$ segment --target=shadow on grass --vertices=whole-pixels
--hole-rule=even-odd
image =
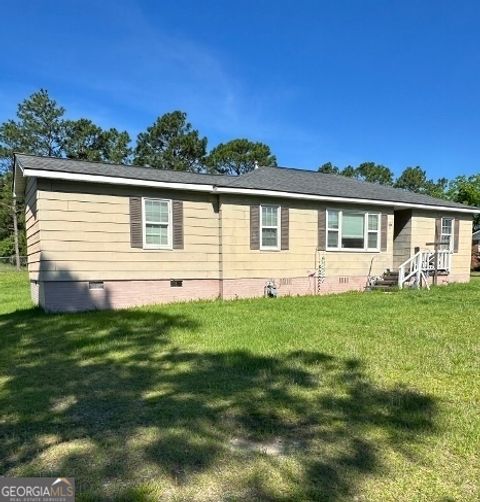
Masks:
[[[359,359],[346,360],[318,352],[292,352],[269,357],[245,351],[224,352],[183,350],[174,346],[174,331],[201,333],[201,325],[189,317],[169,314],[167,309],[48,316],[35,309],[0,316],[0,343],[3,365],[0,374],[1,451],[0,472],[13,475],[59,475],[76,477],[77,490],[87,500],[156,500],[137,486],[153,480],[178,491],[195,483],[195,475],[212,472],[212,484],[217,471],[242,468],[258,460],[269,463],[271,471],[282,472],[284,459],[292,459],[298,466],[297,477],[277,492],[266,475],[246,473],[233,489],[233,497],[254,500],[335,500],[354,496],[363,477],[385,474],[387,467],[382,460],[382,450],[389,447],[405,455],[413,455],[413,446],[435,431],[436,405],[433,398],[402,387],[380,388],[370,381]]]

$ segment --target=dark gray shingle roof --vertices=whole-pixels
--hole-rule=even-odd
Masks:
[[[226,177],[221,175],[212,175],[192,173],[181,171],[155,169],[147,167],[141,167],[77,160],[16,154],[15,156],[21,167],[24,168],[93,175],[119,177],[142,180],[178,183],[205,184],[217,184],[220,179]]]
[[[281,168],[261,167],[256,170],[235,178],[229,183],[230,187],[274,190],[279,191],[285,191],[305,194],[387,201],[403,203],[462,208],[469,207],[461,204],[403,190],[377,184],[360,181],[344,176],[290,168]]]
[[[285,168],[260,167],[254,171],[238,177],[219,175],[202,174],[104,163],[16,154],[16,161],[24,168],[83,174],[175,183],[205,184],[223,187],[269,190],[313,195],[364,199],[422,205],[467,208],[468,206],[452,202],[377,184],[364,182],[342,176],[297,169]]]

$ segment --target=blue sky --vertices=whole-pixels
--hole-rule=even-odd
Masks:
[[[0,85],[0,121],[13,117],[18,102],[42,86],[67,109],[69,118],[88,117],[105,127],[127,129],[133,138],[163,112],[179,109],[186,111],[192,124],[209,138],[209,147],[240,136],[268,143],[282,166],[313,168],[329,160],[340,166],[371,160],[390,166],[397,174],[407,165],[421,165],[433,177],[480,173],[480,2],[387,0],[283,1],[139,1],[9,0],[2,2]]]

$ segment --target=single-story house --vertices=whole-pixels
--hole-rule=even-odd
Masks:
[[[334,175],[295,169],[263,167],[237,177],[190,173],[16,154],[14,188],[17,196],[25,199],[29,273],[33,300],[48,311],[70,311],[124,307],[153,303],[199,299],[256,297],[266,294],[301,295],[364,289],[368,280],[389,271],[400,286],[430,280],[435,262],[439,282],[468,282],[470,275],[472,216],[478,209],[423,195]]]

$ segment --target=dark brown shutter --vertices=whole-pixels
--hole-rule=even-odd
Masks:
[[[172,200],[172,223],[173,245],[173,249],[183,249],[184,247],[183,210],[183,201],[177,200]]]
[[[251,205],[250,208],[250,250],[256,250],[260,249],[260,205]]]
[[[388,240],[388,215],[386,214],[382,214],[381,217],[381,251],[383,252],[387,250]]]
[[[318,249],[323,252],[326,248],[326,210],[323,208],[318,210]]]
[[[454,240],[453,245],[453,249],[454,253],[458,253],[459,247],[459,235],[460,225],[460,221],[457,217],[454,220],[454,234],[453,238]]]
[[[218,214],[220,210],[220,196],[217,195],[213,201],[212,204],[213,210],[215,214]]]
[[[281,250],[289,250],[289,208],[281,206]]]
[[[441,218],[436,218],[435,223],[435,242],[439,242],[441,237]]]
[[[142,213],[142,201],[141,197],[130,197],[129,205],[130,207],[130,243],[132,248],[143,248],[143,236]]]

